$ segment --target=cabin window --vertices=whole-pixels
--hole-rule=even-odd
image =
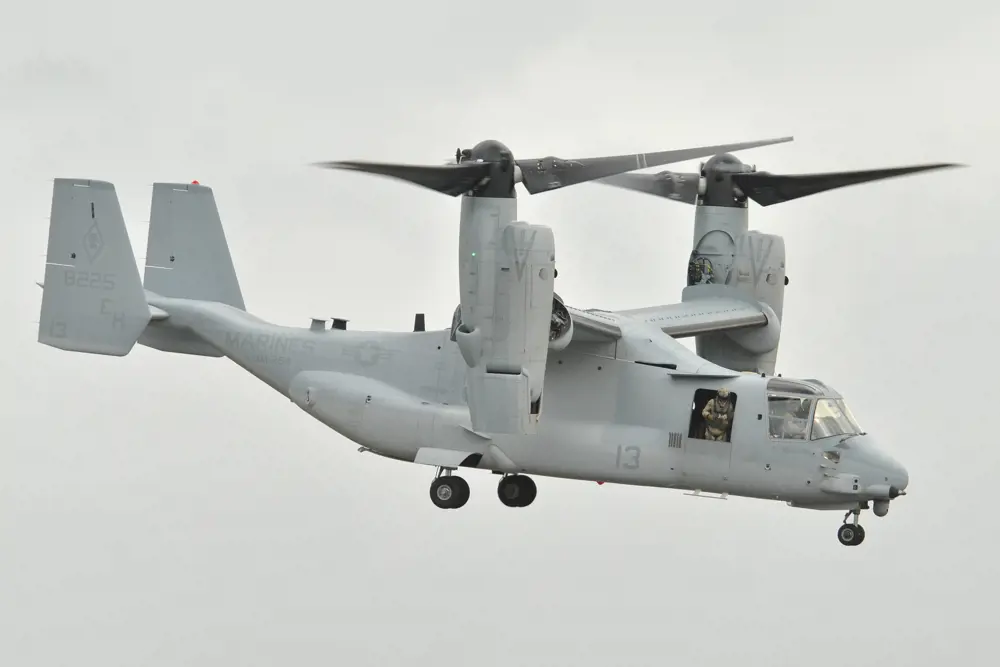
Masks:
[[[694,439],[730,442],[737,398],[736,393],[713,389],[700,389],[695,391],[688,437]],[[727,397],[719,395],[728,393]]]
[[[813,399],[790,396],[772,395],[768,396],[769,437],[774,440],[806,440],[809,429],[813,403]]]

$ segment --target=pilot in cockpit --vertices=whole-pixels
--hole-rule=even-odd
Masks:
[[[724,387],[718,390],[716,397],[709,400],[702,411],[702,416],[705,421],[705,440],[723,441],[727,440],[727,432],[731,425],[734,410],[728,389]]]
[[[805,440],[809,424],[808,419],[811,405],[809,399],[801,399],[794,402],[790,401],[786,404],[788,408],[783,424],[783,429],[782,436],[787,439]]]

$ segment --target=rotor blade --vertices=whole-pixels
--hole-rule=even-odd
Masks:
[[[775,139],[639,154],[567,160],[550,156],[545,158],[516,160],[522,172],[522,181],[529,193],[536,194],[636,170],[746,149],[792,141],[793,137],[784,137]]]
[[[763,207],[847,186],[911,174],[926,171],[963,166],[955,163],[935,163],[931,164],[892,168],[856,171],[790,175],[779,175],[762,172],[732,174],[732,180],[747,196]]]
[[[637,174],[629,173],[617,175],[595,181],[597,183],[645,193],[693,205],[697,203],[700,176],[696,173],[661,172],[656,174]]]
[[[352,170],[399,179],[451,196],[458,196],[472,189],[490,174],[491,167],[490,163],[476,162],[442,165],[411,165],[355,161],[317,162],[315,166],[327,168]]]

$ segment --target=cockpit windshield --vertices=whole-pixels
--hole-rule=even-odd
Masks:
[[[863,432],[844,402],[837,392],[816,380],[793,380],[776,376],[767,382],[768,397],[769,436],[776,440],[814,440],[836,436],[863,434]]]
[[[842,399],[824,398],[818,399],[812,425],[811,440],[841,435],[855,435],[864,433]]]

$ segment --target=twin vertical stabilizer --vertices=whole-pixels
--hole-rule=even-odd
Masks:
[[[114,185],[102,180],[56,179],[54,183],[38,337],[40,343],[65,350],[124,357],[131,351],[151,317]]]
[[[161,296],[219,302],[243,310],[244,302],[211,188],[195,184],[156,183],[153,190],[144,282],[140,275],[114,184],[105,181],[81,179],[56,179],[54,183],[38,341],[63,350],[125,357],[137,342],[169,351],[217,356],[221,353],[189,333],[169,327],[169,314],[147,305],[146,290]]]

